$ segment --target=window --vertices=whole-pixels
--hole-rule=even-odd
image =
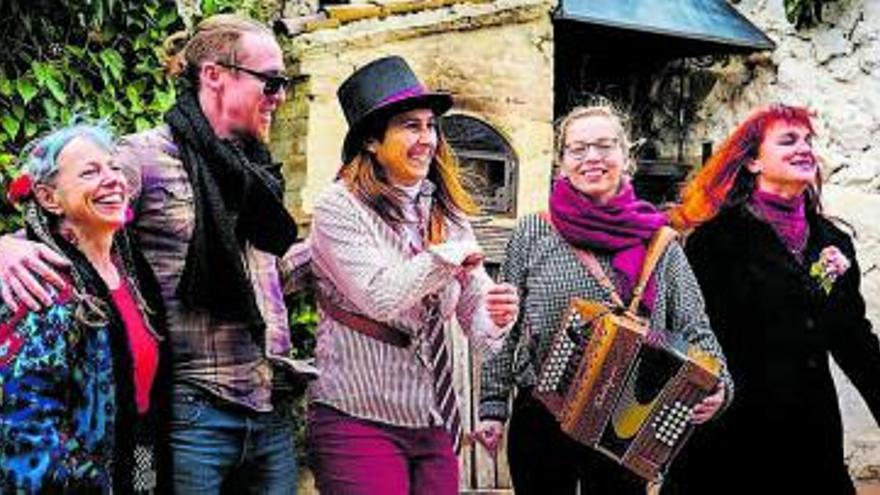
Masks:
[[[447,140],[459,159],[465,186],[485,213],[507,216],[515,216],[516,182],[516,158],[511,147],[502,135],[485,122],[473,117],[455,114],[444,117],[440,123]]]

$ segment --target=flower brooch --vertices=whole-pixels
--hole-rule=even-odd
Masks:
[[[809,273],[812,278],[816,279],[819,285],[827,295],[832,291],[835,281],[847,271],[851,265],[850,260],[835,246],[828,246],[823,249],[820,254],[818,260],[811,265]]]

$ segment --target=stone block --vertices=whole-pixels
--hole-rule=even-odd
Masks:
[[[824,189],[824,203],[828,214],[838,216],[851,224],[856,234],[854,241],[861,270],[863,274],[861,288],[862,296],[868,304],[868,316],[876,332],[880,331],[880,264],[880,226],[873,218],[880,209],[880,194],[857,191],[851,188],[831,185]],[[858,476],[876,474],[880,461],[880,433],[873,418],[856,390],[838,369],[834,367],[844,422],[846,451],[851,471]]]
[[[859,66],[864,74],[874,76],[874,80],[880,80],[880,39],[873,39],[863,45],[858,53],[858,60]]]
[[[824,29],[817,32],[813,38],[813,43],[814,57],[817,63],[821,65],[826,63],[833,58],[849,54],[852,50],[852,43],[847,39],[843,30],[838,28],[833,29]]]

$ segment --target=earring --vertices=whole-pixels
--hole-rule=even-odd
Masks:
[[[59,235],[69,243],[74,246],[78,246],[78,239],[74,230],[67,227],[60,227],[58,233]]]

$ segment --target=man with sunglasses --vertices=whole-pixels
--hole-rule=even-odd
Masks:
[[[250,75],[258,79],[264,83],[263,90],[263,94],[269,98],[281,92],[285,91],[287,87],[293,83],[293,79],[285,75],[274,72],[262,72],[250,69],[246,67],[228,62],[218,61],[218,65],[226,68],[240,71]]]
[[[296,225],[280,201],[284,189],[279,167],[273,163],[266,146],[273,113],[285,99],[285,91],[291,80],[284,75],[283,53],[269,29],[253,20],[231,15],[217,15],[202,22],[173,62],[185,83],[176,103],[159,127],[123,139],[116,157],[129,171],[136,199],[132,228],[159,281],[168,316],[174,384],[169,439],[172,450],[174,490],[178,494],[261,493],[296,493],[296,467],[291,412],[273,396],[273,372],[291,348],[279,268],[285,254],[296,252]],[[69,263],[27,241],[8,236],[0,240],[0,287],[5,302],[13,308],[20,302],[36,309],[51,302],[50,292],[38,280],[64,285],[55,271]]]

